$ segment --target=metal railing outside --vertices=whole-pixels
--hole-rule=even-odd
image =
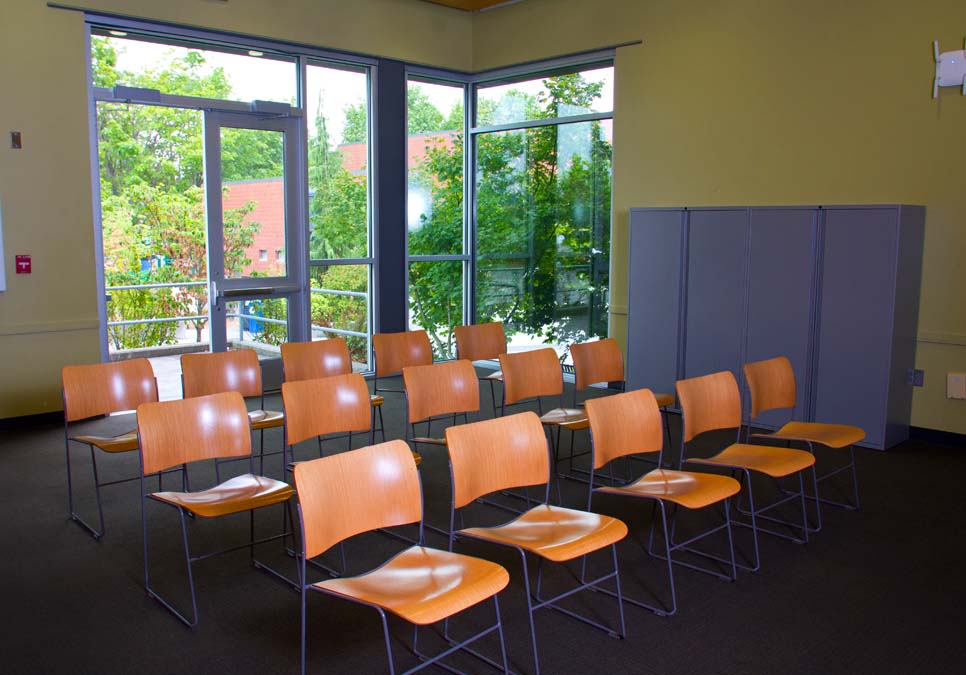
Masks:
[[[208,313],[182,316],[108,321],[108,327],[211,320]],[[206,281],[195,281],[193,282],[175,282],[147,284],[108,286],[104,289],[108,292],[107,301],[111,300],[110,292],[119,291],[137,291],[167,288],[178,288],[208,286]],[[240,311],[227,313],[226,317],[239,319],[239,340],[243,337],[245,322],[242,320],[247,320],[276,325],[288,325],[285,319],[274,319]],[[311,325],[309,330],[349,337],[358,337],[366,339],[366,353],[371,354],[371,333],[324,326]],[[322,294],[365,299],[367,315],[369,310],[368,303],[369,294],[365,292],[310,288],[311,294]]]

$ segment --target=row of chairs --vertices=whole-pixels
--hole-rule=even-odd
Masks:
[[[672,564],[694,566],[671,555],[681,549],[730,567],[728,574],[699,566],[718,577],[733,579],[736,574],[729,501],[742,487],[733,477],[665,470],[661,460],[664,444],[658,401],[650,391],[644,390],[586,401],[586,412],[593,448],[587,513],[549,505],[553,469],[539,418],[530,413],[448,428],[441,442],[448,448],[454,487],[448,554],[452,555],[455,537],[474,537],[515,547],[523,557],[534,660],[539,671],[532,612],[544,606],[572,613],[558,604],[560,599],[588,586],[617,595],[621,607],[615,543],[627,533],[622,522],[589,512],[594,494],[606,493],[648,498],[660,512],[665,554],[653,553],[653,528],[648,539],[648,552],[667,561],[671,599],[668,607],[651,605],[624,598],[660,614],[673,614],[676,609]],[[385,611],[407,618],[416,626],[432,623],[470,605],[493,596],[506,585],[506,570],[492,563],[425,552],[421,513],[402,508],[403,493],[419,495],[403,478],[398,499],[393,488],[377,484],[391,475],[414,475],[415,466],[407,446],[399,441],[294,465],[302,534],[299,580],[303,598],[303,665],[305,644],[305,590],[316,590],[375,606],[382,616],[391,672],[393,667]],[[189,624],[197,620],[191,563],[212,554],[190,557],[184,515],[216,516],[290,502],[293,490],[287,484],[255,474],[249,434],[259,416],[249,415],[239,395],[221,395],[138,407],[143,505],[144,497],[176,506],[181,514],[192,601],[192,619],[185,617],[152,589],[149,579],[146,519],[145,524],[145,581],[150,593]],[[750,525],[755,553],[749,569],[758,569],[758,520],[778,504],[756,509],[751,491],[751,472],[758,471],[774,477],[799,474],[799,490],[778,501],[802,500],[802,535],[796,540],[807,541],[808,533],[802,472],[815,465],[812,453],[741,443],[740,395],[729,372],[678,382],[678,395],[685,418],[679,467],[684,461],[714,464],[740,472],[748,494]],[[419,543],[379,570],[358,579],[335,579],[310,585],[306,580],[306,562],[354,533],[420,521]],[[336,418],[347,418],[336,405],[351,388],[356,402],[367,404],[370,394],[358,375],[283,384],[287,448],[313,435],[338,431],[339,421],[318,427],[320,411],[333,411]],[[578,587],[548,601],[540,598],[540,576],[532,598],[525,564],[527,552],[548,560],[570,560],[610,546],[614,571],[588,582],[582,568]],[[458,399],[447,390],[447,383],[460,382],[461,391],[479,393],[472,366],[466,361],[402,369],[411,418]],[[545,482],[547,491],[544,501],[511,522],[495,528],[455,528],[456,510],[489,493]],[[145,492],[143,481],[147,475],[177,470],[194,459],[248,457],[251,472],[199,493],[188,492],[186,482],[181,493]],[[435,563],[445,570],[469,570],[459,578],[474,579],[466,588],[456,585],[458,601],[435,588],[401,598],[392,591],[402,578],[435,578],[431,572]],[[677,506],[694,509],[724,503],[724,524],[684,541],[674,541]],[[601,485],[603,468],[620,457],[658,452],[658,468],[630,483]],[[737,426],[739,440],[712,458],[686,458],[686,444],[702,432]],[[835,429],[793,423],[777,433],[777,438],[835,445]],[[378,482],[359,492],[368,503],[374,494],[386,495],[388,515],[373,514],[378,504],[360,504],[344,493],[354,484],[348,466]],[[727,558],[694,549],[697,540],[727,529],[729,554]],[[449,647],[431,663],[485,635],[502,630],[497,604],[497,622],[477,636]],[[236,439],[221,451],[217,439],[230,431],[217,431],[215,420],[226,420]],[[426,387],[433,394],[429,408],[411,407]],[[307,504],[318,491],[325,506],[309,517]],[[373,420],[366,410],[354,423],[373,429]],[[582,617],[600,628],[624,635],[623,609],[619,632]],[[342,508],[326,500],[341,495],[349,500]],[[575,529],[590,538],[574,548]],[[196,408],[199,430],[186,424]],[[611,578],[616,581],[614,592],[598,586]],[[309,544],[316,529],[324,533],[321,543]],[[502,664],[486,659],[506,671],[506,657],[501,637]],[[359,510],[368,513],[361,526],[353,519]],[[160,461],[154,460],[157,446],[167,447]],[[229,396],[233,399],[229,413],[220,408]],[[185,455],[186,447],[199,448],[200,455]],[[195,438],[207,434],[211,442],[197,443]],[[467,455],[476,462],[460,469]],[[494,448],[517,452],[501,456]],[[820,433],[818,442],[806,432]],[[420,442],[413,429],[410,441]]]
[[[158,401],[158,390],[151,365],[145,358],[112,363],[65,367],[62,372],[68,497],[68,511],[71,518],[90,532],[98,540],[105,531],[101,487],[136,480],[136,476],[120,480],[100,482],[95,449],[114,454],[137,450],[135,430],[109,436],[70,433],[70,424],[91,418],[134,409],[143,402]],[[533,354],[507,355],[503,325],[497,322],[456,328],[457,346],[460,357],[473,361],[499,359],[502,367],[511,373],[506,379],[501,370],[483,378],[492,384],[509,380],[509,387],[503,387],[500,410],[533,398],[557,396],[559,405],[541,415],[545,424],[561,429],[579,430],[587,428],[587,417],[581,409],[563,407],[563,381],[554,350],[548,348]],[[254,431],[259,431],[259,471],[264,473],[264,431],[284,427],[286,419],[281,411],[265,410],[261,371],[256,353],[250,349],[214,354],[184,354],[181,358],[183,398],[190,398],[228,391],[238,391],[243,397],[260,401],[257,408],[249,413]],[[380,388],[380,378],[401,374],[402,369],[433,364],[429,338],[424,330],[373,336],[376,371],[373,393],[368,397],[371,406],[372,430],[386,440],[382,409],[385,399],[380,392],[404,390]],[[281,344],[284,381],[296,381],[352,374],[352,364],[347,343],[339,337],[321,341]],[[623,381],[623,364],[616,340],[606,340],[572,347],[580,390],[600,382]],[[97,526],[90,524],[74,507],[73,476],[71,456],[72,441],[89,447],[98,515]],[[421,414],[419,401],[412,402],[418,410],[410,409],[409,420],[412,425],[436,414]],[[478,397],[472,407],[452,412],[479,411]],[[672,397],[664,395],[664,406],[674,401]]]

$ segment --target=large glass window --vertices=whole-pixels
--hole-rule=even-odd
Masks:
[[[369,131],[369,79],[366,69],[317,63],[308,65],[306,76],[308,135],[309,235],[311,296],[310,317],[313,340],[339,336],[347,341],[355,370],[369,370],[372,301],[370,296],[372,260],[370,250],[369,166],[370,160]]]
[[[501,320],[511,340],[511,349],[524,349],[542,345],[554,346],[563,357],[568,345],[607,333],[612,161],[610,112],[597,112],[611,105],[612,67],[552,76],[479,90],[475,139],[476,266],[476,322]],[[567,122],[572,115],[595,115],[596,120]],[[519,128],[486,130],[484,124],[514,126]]]
[[[407,164],[408,181],[407,202],[409,322],[411,328],[421,328],[427,331],[437,360],[456,356],[453,327],[464,323],[464,281],[470,257],[464,234],[464,133],[464,86],[410,79],[408,85],[407,112],[408,137]]]

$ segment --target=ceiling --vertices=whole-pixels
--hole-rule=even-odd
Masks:
[[[471,12],[479,11],[492,8],[501,5],[516,3],[522,0],[423,0],[423,1]]]

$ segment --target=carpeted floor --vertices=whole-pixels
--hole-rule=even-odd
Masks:
[[[966,658],[964,509],[966,449],[910,441],[888,452],[857,450],[862,512],[825,508],[823,529],[805,546],[763,536],[761,571],[728,583],[680,567],[676,572],[679,612],[665,619],[632,606],[625,607],[628,637],[619,641],[560,614],[544,610],[536,616],[541,664],[544,673],[630,672],[637,673],[857,673],[961,672]],[[143,592],[138,482],[104,488],[107,535],[98,543],[67,518],[62,425],[0,432],[0,499],[3,505],[3,555],[0,561],[4,624],[0,637],[3,673],[297,673],[299,666],[299,595],[270,576],[252,568],[245,550],[196,564],[200,623],[194,630],[185,628]],[[309,597],[309,671],[319,673],[388,673],[378,617],[372,610],[316,594]],[[619,546],[624,592],[647,600],[667,591],[664,565],[643,553],[639,543],[650,520],[646,504],[602,497],[594,506],[627,521],[633,534]],[[512,670],[532,673],[520,562],[512,552],[479,543],[460,542],[456,550],[504,563],[512,577],[501,601]],[[153,579],[178,599],[186,598],[177,518],[172,509],[151,508]],[[444,449],[424,446],[422,472],[428,521],[442,527],[448,520],[449,472]],[[190,522],[190,535],[197,551],[243,542],[248,528],[247,516]],[[350,572],[364,571],[404,545],[382,534],[367,534],[347,544]],[[95,517],[87,451],[78,445],[73,452],[80,509]],[[616,621],[616,602],[606,595],[585,593],[571,599],[572,605],[608,623]],[[137,456],[99,456],[102,480],[137,473]],[[418,663],[405,649],[412,631],[398,620],[391,624],[399,671]],[[390,438],[403,435],[403,397],[390,395],[385,410]],[[263,557],[294,577],[295,565],[276,543],[262,547]],[[586,485],[563,481],[564,504],[577,508],[586,502]],[[456,632],[484,625],[492,616],[486,605],[454,623]],[[259,515],[258,532],[269,535],[282,521],[277,510]],[[476,506],[470,522],[496,522],[507,515]],[[475,660],[457,656],[452,663],[471,672],[493,672]],[[549,590],[566,588],[567,577],[558,569],[547,574]],[[97,423],[121,432],[132,420],[114,417]],[[194,487],[214,478],[210,469],[191,470]],[[280,457],[268,458],[265,473],[280,478]],[[419,636],[427,650],[442,644],[428,629]],[[737,531],[738,549],[749,551],[749,533]],[[266,447],[279,448],[281,433],[266,433]],[[826,468],[841,459],[827,451],[818,460]],[[297,452],[301,459],[314,457],[315,446],[308,443]],[[701,443],[706,450],[730,439],[719,435]],[[445,548],[445,539],[429,532],[427,544]],[[496,642],[483,640],[481,649],[495,655]],[[280,407],[279,396],[268,396],[266,407]],[[672,436],[678,442],[678,418],[672,415]],[[578,449],[589,442],[585,431],[577,436]],[[488,395],[484,395],[484,419],[490,415]]]

